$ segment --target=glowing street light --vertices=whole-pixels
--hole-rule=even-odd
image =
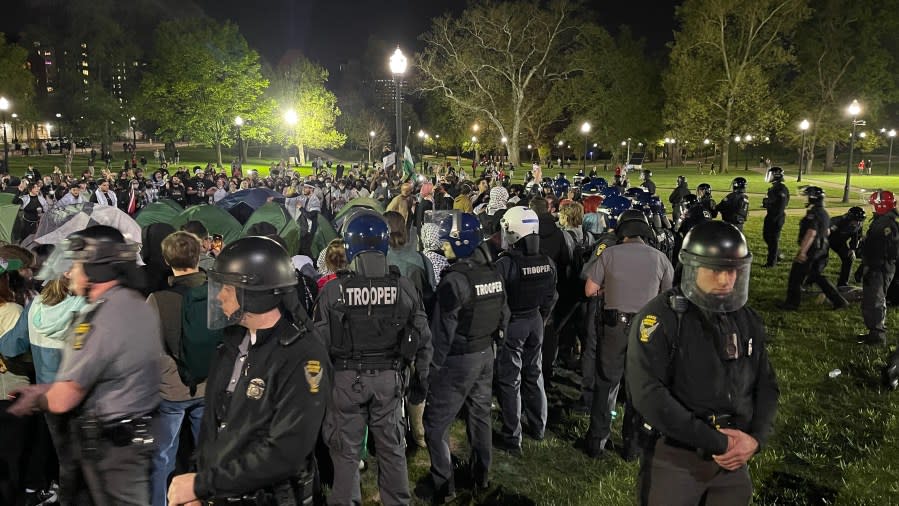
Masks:
[[[244,163],[242,145],[241,128],[244,124],[244,120],[239,116],[235,116],[234,123],[237,129],[237,139],[238,155],[238,159],[239,163]]]
[[[373,146],[374,139],[377,133],[373,130],[369,132],[368,153],[368,162],[370,166],[371,164],[371,154]]]
[[[298,116],[295,110],[291,109],[285,111],[283,117],[284,121],[290,126],[293,127],[297,124],[298,120]]]
[[[887,132],[887,134],[890,140],[889,156],[888,161],[888,166],[887,175],[890,175],[891,171],[892,151],[894,138],[896,137],[896,129],[892,129]]]
[[[850,149],[847,164],[844,188],[842,203],[849,203],[849,197],[852,161],[854,150],[854,143],[856,135],[856,127],[865,125],[864,121],[857,120],[858,115],[861,113],[861,107],[857,100],[853,100],[851,104],[847,108],[847,112],[852,118],[852,124],[850,140]]]
[[[799,128],[801,132],[801,146],[800,151],[799,166],[797,178],[797,182],[801,182],[804,170],[805,154],[805,138],[806,132],[810,127],[810,123],[807,119],[803,119],[799,124]]]
[[[3,151],[4,149],[3,167],[4,171],[8,172],[8,159],[9,153],[8,149],[6,115],[10,105],[9,101],[4,97],[0,97],[0,112],[2,112],[3,132]]]
[[[402,84],[402,77],[407,68],[408,60],[398,46],[389,59],[389,66],[393,76],[395,92],[395,115],[396,131],[395,150],[396,162],[395,167],[399,169],[400,159],[404,154],[402,143],[402,113],[401,106],[402,94],[401,90]]]
[[[136,153],[136,117],[132,115],[129,119],[129,124],[132,130],[132,148]],[[58,112],[57,114],[57,119],[61,116]]]

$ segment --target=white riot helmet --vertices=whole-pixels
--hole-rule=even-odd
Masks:
[[[516,206],[507,210],[500,221],[502,233],[503,244],[509,246],[513,245],[522,239],[529,236],[538,234],[539,226],[539,220],[537,214],[531,209],[521,206]]]

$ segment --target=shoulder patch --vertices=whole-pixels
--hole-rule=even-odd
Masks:
[[[305,377],[308,385],[310,393],[317,393],[319,392],[322,375],[322,368],[320,362],[316,360],[310,360],[305,363],[304,367]]]
[[[607,248],[607,244],[605,243],[600,243],[597,248],[596,252],[596,256],[600,256],[605,249]]]
[[[652,333],[658,328],[660,324],[656,315],[649,314],[644,317],[641,323],[640,332],[640,341],[647,344],[650,340]]]
[[[73,341],[72,345],[74,350],[81,350],[83,347],[86,340],[93,329],[92,320],[105,299],[99,299],[90,310],[83,314],[76,324],[73,330]]]

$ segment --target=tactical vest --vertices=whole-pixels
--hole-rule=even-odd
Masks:
[[[404,357],[404,342],[407,338],[407,323],[410,318],[410,309],[401,307],[400,299],[399,274],[391,270],[385,277],[370,278],[352,273],[342,273],[334,282],[339,284],[340,290],[338,302],[330,312],[331,338],[330,352],[335,361],[351,361],[373,368],[387,367],[390,362]]]
[[[527,257],[519,252],[512,252],[510,256],[516,272],[507,282],[508,298],[508,305],[513,314],[530,312],[540,307],[539,301],[543,300],[548,290],[554,290],[553,269],[547,256],[540,254]]]
[[[457,355],[478,352],[490,347],[493,335],[500,327],[500,317],[506,297],[501,276],[492,267],[462,260],[454,264],[448,271],[462,274],[466,279],[471,290],[471,297],[460,309],[457,319],[458,323],[456,333],[458,337],[454,338],[449,355]]]

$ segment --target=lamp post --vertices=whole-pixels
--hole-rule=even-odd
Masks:
[[[501,142],[503,146],[506,151],[506,158],[508,159],[509,152],[508,149],[508,139],[505,135],[501,137]],[[502,160],[502,159],[500,161],[502,166],[503,161]]]
[[[245,121],[239,116],[237,116],[234,121],[234,123],[237,129],[237,136],[238,158],[238,162],[242,164],[243,162],[244,164],[243,155],[241,129]]]
[[[290,146],[294,139],[295,135],[295,127],[298,121],[298,117],[296,111],[292,109],[290,109],[284,112],[284,121],[290,126],[291,132],[287,147],[288,151],[288,164],[290,157]],[[295,166],[299,166],[299,156],[297,156]]]
[[[748,171],[748,158],[749,160],[751,142],[754,138],[748,134],[743,137],[744,143],[744,171]]]
[[[630,152],[631,138],[627,138],[627,142],[626,140],[627,145],[626,164],[628,164],[630,160]]]
[[[419,155],[421,164],[422,172],[424,171],[423,152],[424,146],[425,132],[422,130],[418,130],[417,136],[419,139]]]
[[[393,75],[395,91],[395,106],[396,110],[395,114],[396,118],[395,165],[395,169],[398,170],[400,166],[400,160],[403,156],[402,121],[402,112],[401,108],[402,94],[401,90],[402,82],[402,77],[406,70],[408,61],[398,46],[389,59],[389,66]]]
[[[369,132],[368,151],[368,162],[370,166],[371,164],[371,154],[373,146],[373,142],[376,135],[376,132],[372,130],[372,131]]]
[[[475,122],[472,126],[472,130],[475,135],[472,138],[472,142],[474,145],[474,162],[476,165],[479,164],[478,149],[476,142],[476,136],[479,130],[479,124]]]
[[[708,146],[709,146],[711,142],[710,139],[707,138],[703,140],[703,162],[707,163],[707,154],[706,150]]]
[[[581,133],[584,134],[584,141],[583,164],[583,172],[586,173],[586,162],[588,147],[588,137],[592,127],[590,123],[585,121],[580,128]]]
[[[132,130],[132,141],[133,139],[132,146],[133,149],[136,153],[136,127],[135,125],[136,119],[133,115],[129,119],[129,124]],[[59,116],[58,114],[57,117]]]
[[[896,136],[896,130],[891,128],[887,134],[890,139],[890,143],[888,161],[888,166],[887,175],[889,176],[891,173],[892,150],[893,146],[893,141]]]
[[[532,144],[528,144],[527,147],[528,150],[530,155],[531,162],[533,163],[533,148]]]
[[[853,100],[847,109],[848,114],[852,117],[852,124],[850,140],[850,149],[847,164],[844,188],[843,196],[841,201],[844,203],[848,203],[849,199],[851,176],[852,160],[854,152],[854,142],[856,134],[856,126],[864,126],[865,122],[863,121],[858,121],[857,118],[861,111],[861,107],[857,100]]]
[[[4,97],[0,97],[0,112],[2,112],[2,116],[3,132],[3,147],[4,151],[3,166],[4,171],[8,171],[8,158],[9,152],[8,152],[7,129],[6,121],[7,121],[6,115],[10,105],[9,101]]]
[[[800,122],[799,128],[801,132],[801,144],[799,162],[799,166],[797,178],[797,182],[801,182],[804,168],[805,144],[805,139],[806,131],[810,128],[810,123],[806,118]]]
[[[664,139],[665,147],[665,152],[664,150],[665,158],[665,162],[666,164],[665,166],[666,170],[669,166],[670,156],[670,147],[671,139],[667,137]]]
[[[742,140],[741,136],[738,135],[734,137],[735,145],[736,149],[735,150],[735,163],[737,169],[739,165],[740,143]]]
[[[559,140],[557,145],[558,145],[560,153],[561,169],[565,170],[564,169],[564,146],[565,144],[563,140]]]
[[[623,141],[621,142],[621,146],[623,149],[626,145],[627,147],[627,141]],[[626,165],[627,161],[626,159],[624,165]]]

